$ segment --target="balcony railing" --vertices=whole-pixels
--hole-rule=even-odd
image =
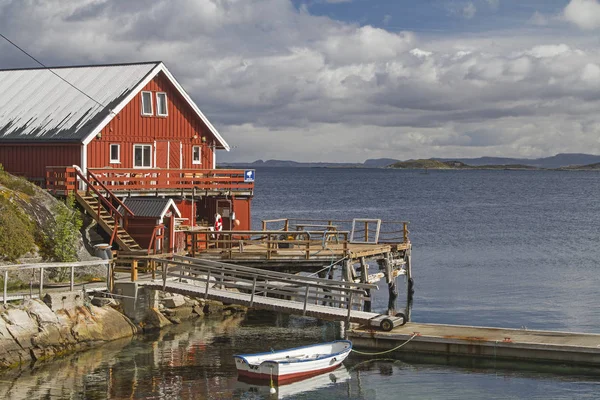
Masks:
[[[97,168],[88,170],[88,174],[93,175],[96,180],[113,192],[153,192],[176,191],[243,192],[253,194],[254,182],[245,182],[245,170],[221,169],[130,169]],[[46,174],[46,186],[48,190],[58,194],[65,194],[77,188],[77,178],[72,167],[48,167]]]

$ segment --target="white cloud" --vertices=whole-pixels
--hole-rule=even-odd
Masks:
[[[546,58],[553,57],[567,53],[571,51],[570,47],[565,44],[561,44],[557,45],[544,45],[536,46],[525,52],[533,57],[542,58]]]
[[[314,15],[284,0],[181,0],[175,8],[169,0],[156,0],[151,8],[142,7],[145,1],[49,0],[34,7],[19,0],[0,0],[0,24],[5,34],[48,64],[119,62],[162,59],[211,120],[236,150],[223,157],[250,161],[260,158],[283,158],[303,160],[359,161],[376,157],[413,158],[439,156],[449,157],[489,155],[541,157],[558,152],[600,152],[600,95],[600,56],[595,37],[564,35],[558,40],[552,35],[516,31],[461,35],[450,33],[422,36],[409,32],[392,32],[366,25],[361,26]],[[0,66],[32,66],[30,60],[5,43],[0,43]]]
[[[550,23],[549,22],[548,18],[544,15],[537,11],[535,11],[532,15],[528,22],[529,24],[537,26],[546,26]]]
[[[463,7],[462,11],[462,15],[467,19],[472,19],[476,14],[477,10],[475,5],[471,2],[469,2]]]
[[[500,4],[500,0],[486,0],[486,1],[491,9],[493,10],[497,10],[498,9]]]
[[[576,25],[581,29],[590,30],[600,28],[600,5],[597,0],[571,0],[564,10],[564,15],[566,20]]]

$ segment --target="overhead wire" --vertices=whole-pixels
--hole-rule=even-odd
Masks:
[[[63,81],[73,88],[81,93],[102,107],[106,107],[107,106],[92,97],[58,74],[51,69],[19,46],[4,35],[0,32],[0,36],[8,42],[40,65],[49,71]]]

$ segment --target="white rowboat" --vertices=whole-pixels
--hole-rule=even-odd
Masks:
[[[238,376],[260,380],[268,380],[272,379],[275,384],[279,385],[293,382],[336,369],[349,354],[352,348],[352,343],[346,339],[336,341],[265,353],[234,355]]]

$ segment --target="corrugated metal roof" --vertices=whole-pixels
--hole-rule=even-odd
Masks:
[[[160,62],[149,63],[52,68],[53,71],[104,106],[98,104],[62,80],[46,69],[0,70],[0,140],[20,140],[81,141],[108,116],[111,109],[117,106]]]
[[[126,198],[123,202],[133,213],[136,217],[150,217],[161,218],[166,210],[170,202],[175,207],[176,213],[180,215],[179,211],[175,205],[172,199],[168,198]]]

